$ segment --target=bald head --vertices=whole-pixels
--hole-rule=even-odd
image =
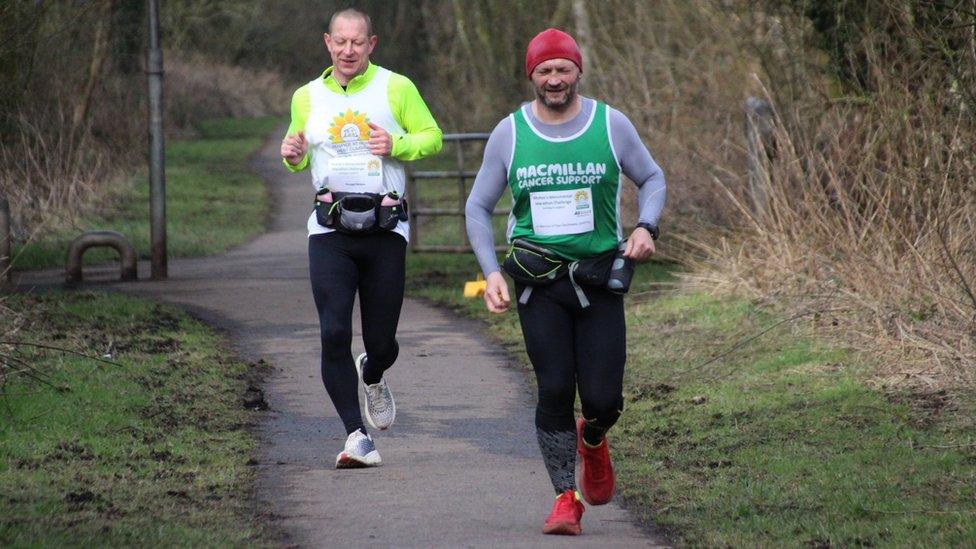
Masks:
[[[332,16],[329,23],[328,32],[332,34],[336,20],[340,18],[345,19],[358,20],[364,22],[367,36],[373,36],[371,20],[368,14],[355,8],[349,8],[335,12]]]

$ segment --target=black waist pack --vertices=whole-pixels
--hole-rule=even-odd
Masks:
[[[551,283],[567,273],[569,263],[546,248],[520,239],[513,239],[501,268],[516,281],[528,286],[537,286],[546,285]]]
[[[563,276],[568,275],[583,308],[589,307],[589,302],[580,285],[606,287],[615,258],[616,250],[612,250],[600,255],[575,261],[565,260],[546,248],[520,239],[515,239],[510,246],[502,267],[514,280],[526,286],[519,298],[520,303],[526,304],[532,292],[532,287],[548,285]]]
[[[316,194],[315,205],[316,220],[320,225],[348,234],[365,234],[391,230],[395,228],[398,221],[407,221],[409,217],[405,201],[394,192],[385,195],[370,193],[350,193],[332,192],[333,202],[326,202],[321,200],[329,189],[323,189]],[[385,197],[393,198],[397,204],[383,206],[382,202]]]

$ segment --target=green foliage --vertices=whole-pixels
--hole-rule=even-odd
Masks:
[[[976,25],[976,13],[972,13],[963,2],[936,0],[920,2],[903,2],[892,0],[865,2],[857,0],[777,0],[769,3],[801,12],[811,21],[816,32],[815,44],[830,55],[832,69],[848,88],[861,93],[879,91],[877,76],[871,72],[879,62],[907,67],[928,63],[930,69],[942,70],[946,74],[972,81],[972,73],[963,66],[972,62],[966,49],[972,47],[972,30]]]
[[[787,324],[707,365],[707,361],[775,322],[776,318],[742,300],[719,300],[703,294],[679,294],[631,309],[628,320],[646,327],[654,336],[637,340],[630,349],[627,378],[627,411],[619,424],[614,450],[625,499],[637,513],[670,530],[674,537],[692,545],[719,546],[841,545],[964,546],[976,542],[974,477],[976,460],[969,406],[944,400],[944,393],[913,394],[894,389],[880,390],[865,384],[862,364],[850,353],[833,349],[803,333],[802,326]]]
[[[43,382],[8,371],[0,399],[0,546],[199,546],[264,544],[268,539],[246,497],[254,479],[249,459],[257,444],[249,428],[253,415],[241,405],[250,367],[228,359],[223,342],[210,330],[178,310],[117,295],[89,293],[56,293],[41,295],[6,295],[4,305],[26,317],[17,339],[75,350],[98,357],[111,354],[112,365],[69,354],[26,346],[3,346],[3,354],[29,363]],[[8,333],[10,316],[0,320],[0,333]]]
[[[268,198],[264,183],[247,168],[247,159],[263,140],[282,121],[275,118],[258,119],[219,119],[200,123],[201,138],[168,142],[166,151],[167,241],[169,254],[173,257],[213,254],[249,240],[265,229]],[[37,268],[63,265],[70,240],[85,230],[114,230],[128,235],[141,258],[150,257],[148,176],[141,173],[103,205],[96,214],[75,224],[74,228],[48,232],[37,240],[16,248],[13,253],[15,268]],[[93,249],[84,256],[86,264],[116,259],[117,253],[104,249]]]

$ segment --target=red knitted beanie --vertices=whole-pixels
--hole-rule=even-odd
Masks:
[[[582,70],[582,55],[576,42],[571,35],[554,28],[549,28],[537,35],[530,41],[526,53],[526,75],[530,77],[533,70],[539,63],[549,60],[559,58],[571,60]]]

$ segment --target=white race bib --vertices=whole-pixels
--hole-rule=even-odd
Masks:
[[[533,226],[533,233],[542,236],[548,236],[576,234],[594,230],[594,221],[591,189],[587,188],[581,188],[572,190],[558,191],[534,192],[530,193],[530,201]]]
[[[340,156],[329,158],[328,186],[331,191],[381,194],[384,192],[382,158],[369,154],[364,155]]]

